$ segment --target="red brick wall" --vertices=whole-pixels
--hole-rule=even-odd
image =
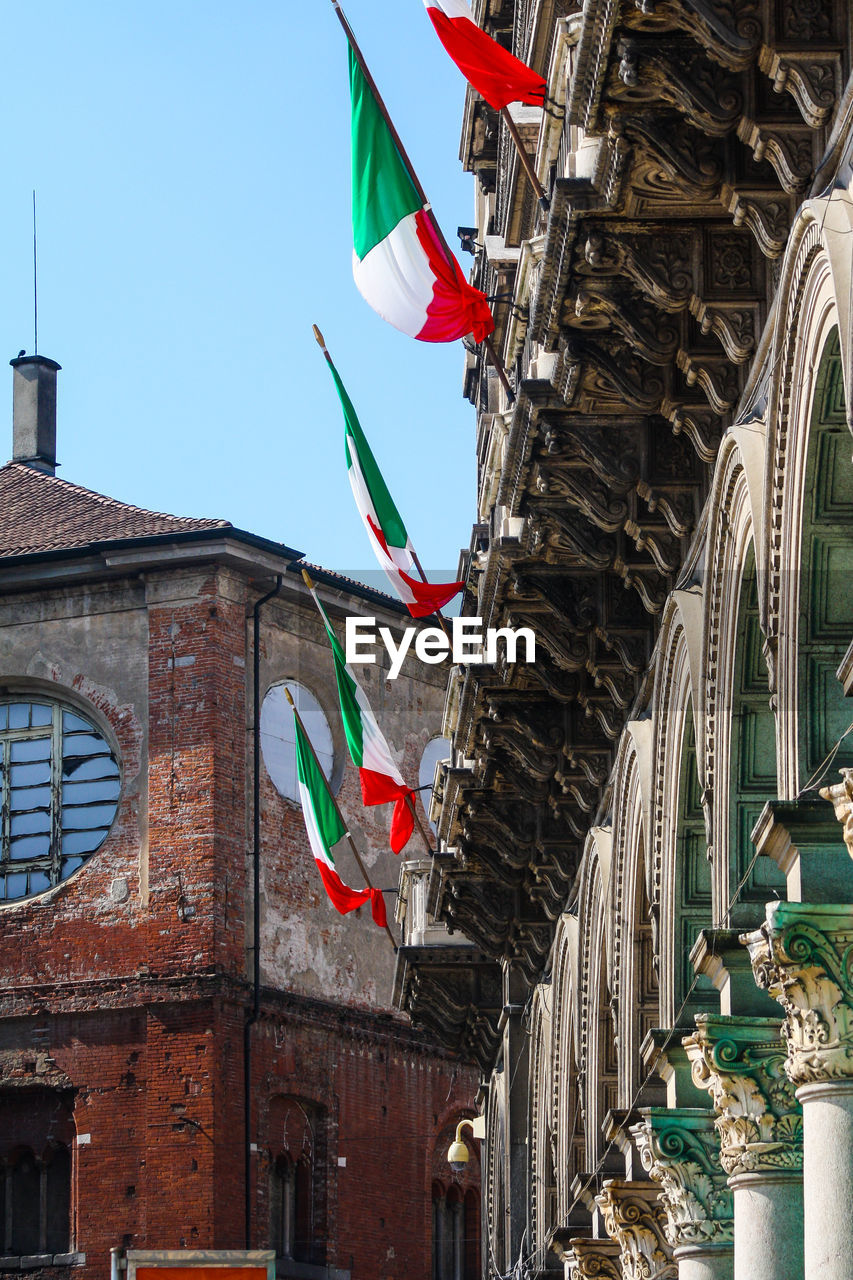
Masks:
[[[86,1277],[107,1280],[111,1246],[146,1248],[243,1248],[243,1027],[252,994],[245,980],[251,746],[247,682],[247,588],[235,576],[212,570],[159,574],[147,583],[147,686],[145,698],[122,687],[120,654],[111,682],[88,680],[85,650],[74,675],[56,667],[56,693],[76,700],[111,733],[121,757],[124,785],[117,820],[106,842],[77,876],[47,897],[0,910],[0,1100],[12,1088],[18,1097],[31,1085],[74,1091],[73,1247],[86,1254]],[[265,991],[261,1023],[254,1029],[254,1118],[256,1202],[253,1247],[267,1245],[271,1098],[283,1094],[302,1096],[322,1108],[327,1119],[327,1261],[363,1280],[430,1280],[430,1173],[436,1134],[472,1102],[475,1076],[433,1051],[398,1015],[366,1007],[389,1003],[392,956],[383,952],[387,989],[372,988],[343,1001],[355,937],[366,950],[389,945],[367,918],[345,921],[330,912],[302,828],[300,811],[280,798],[262,773],[266,902],[305,922],[315,954],[340,974],[325,1001]],[[357,775],[349,765],[342,800],[367,842],[384,843],[388,814],[360,815]],[[420,718],[405,742],[408,771],[415,775],[419,746],[434,730]],[[396,883],[397,861],[383,854],[380,883]],[[128,882],[125,901],[110,895],[114,880]],[[275,946],[276,923],[264,945]]]

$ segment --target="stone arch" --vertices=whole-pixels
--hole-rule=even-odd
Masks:
[[[615,1008],[619,1107],[629,1107],[641,1080],[640,1046],[648,1028],[659,1023],[659,996],[654,951],[650,883],[648,872],[649,797],[651,776],[651,719],[629,723],[619,745],[613,781],[613,859],[611,912],[613,924],[612,995]]]
[[[769,515],[764,600],[771,685],[777,702],[777,750],[780,798],[793,799],[801,784],[801,744],[798,729],[798,658],[800,635],[800,574],[789,569],[802,563],[802,530],[806,473],[817,379],[823,354],[834,330],[838,333],[842,383],[849,404],[850,374],[849,301],[850,280],[849,241],[851,222],[843,193],[836,192],[828,198],[806,202],[791,233],[780,284],[770,356],[771,369],[765,490]]]
[[[528,1131],[530,1148],[530,1219],[533,1248],[536,1254],[538,1269],[546,1268],[549,1234],[556,1221],[556,1134],[553,1123],[552,1100],[553,1058],[553,992],[552,983],[539,983],[532,992],[530,1031],[531,1051]]]
[[[577,1014],[577,978],[579,959],[578,921],[575,916],[564,914],[558,923],[553,952],[554,960],[552,983],[554,1004],[552,1020],[552,1105],[557,1143],[556,1164],[557,1218],[560,1223],[567,1220],[572,1203],[571,1186],[574,1176],[583,1171],[585,1151],[583,1097],[577,1066],[577,1049],[579,1033]]]
[[[594,1169],[604,1150],[602,1123],[607,1112],[616,1106],[616,1058],[608,963],[606,906],[609,898],[609,843],[598,840],[596,830],[588,834],[582,865],[578,920],[580,941],[579,988],[580,1040],[578,1058],[581,1069],[580,1083],[584,1101],[587,1169]],[[605,862],[601,857],[602,846],[606,852]]]
[[[742,424],[725,437],[719,456],[708,506],[713,513],[706,548],[706,609],[703,642],[704,743],[696,742],[704,757],[703,774],[705,801],[709,816],[709,856],[712,867],[712,919],[717,927],[727,924],[730,902],[752,857],[748,831],[736,831],[731,812],[741,789],[762,791],[762,802],[776,793],[775,742],[761,754],[761,779],[753,766],[751,782],[747,777],[747,734],[738,717],[747,696],[745,681],[751,685],[753,703],[766,688],[767,717],[771,716],[769,674],[766,667],[767,645],[760,642],[760,616],[747,616],[748,600],[754,593],[753,579],[761,573],[761,531],[764,521],[761,494],[765,440],[763,423]],[[757,714],[749,713],[752,728],[760,723]],[[761,520],[756,544],[756,518]],[[750,872],[753,881],[763,868]]]
[[[701,593],[695,590],[672,593],[664,612],[653,696],[653,717],[655,733],[654,792],[652,815],[652,909],[657,918],[659,932],[655,941],[660,960],[660,1008],[663,1025],[672,1026],[690,984],[687,957],[694,928],[711,921],[711,893],[706,851],[705,814],[700,804],[704,799],[700,762],[694,743],[703,741],[699,674],[701,654]]]

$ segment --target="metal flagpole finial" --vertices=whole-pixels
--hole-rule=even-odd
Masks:
[[[303,567],[302,572],[302,577],[304,582],[308,589],[313,591],[315,584],[306,570]]]

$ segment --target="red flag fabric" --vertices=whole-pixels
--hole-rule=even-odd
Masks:
[[[499,110],[512,102],[543,106],[547,86],[546,81],[477,26],[465,0],[424,0],[426,9],[438,36],[449,55],[469,82],[494,109]]]

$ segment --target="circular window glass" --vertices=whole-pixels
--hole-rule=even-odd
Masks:
[[[331,730],[319,702],[308,689],[293,680],[271,686],[264,697],[260,720],[260,737],[263,760],[268,773],[278,792],[284,797],[299,804],[300,800],[296,769],[294,715],[284,691],[290,690],[308,736],[327,779],[331,781],[334,762],[334,756]]]
[[[2,797],[2,855],[0,859],[0,902],[17,900],[38,894],[70,877],[104,842],[115,815],[120,791],[119,766],[108,743],[93,723],[78,713],[55,703],[27,701],[0,702],[0,793]]]
[[[421,800],[428,818],[432,798],[435,767],[439,761],[448,760],[451,755],[451,744],[449,739],[442,737],[435,737],[426,744],[421,759],[419,769],[419,783]],[[435,834],[434,824],[430,823],[431,828]]]

